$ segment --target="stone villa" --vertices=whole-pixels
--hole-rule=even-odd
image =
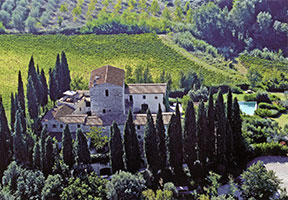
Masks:
[[[127,115],[130,108],[133,112],[134,121],[139,141],[143,140],[144,127],[146,123],[146,110],[149,108],[155,121],[157,111],[160,103],[163,113],[163,120],[166,127],[167,127],[172,114],[171,112],[165,112],[164,98],[166,94],[166,83],[151,83],[125,84],[125,71],[121,69],[110,66],[105,66],[91,71],[89,86],[89,90],[73,91],[66,91],[63,97],[57,101],[57,106],[51,110],[47,112],[42,121],[42,125],[47,128],[48,132],[59,140],[61,140],[62,131],[68,123],[71,132],[75,135],[76,130],[80,128],[85,132],[89,132],[91,127],[102,127],[103,132],[108,135],[110,130],[110,126],[114,120],[116,121],[122,133]]]

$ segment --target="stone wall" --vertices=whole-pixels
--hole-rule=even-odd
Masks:
[[[131,97],[129,96],[132,96],[133,100],[133,112],[139,112],[141,109],[142,104],[147,104],[149,109],[150,109],[151,113],[157,113],[158,111],[158,106],[160,103],[162,111],[165,111],[165,107],[163,103],[163,99],[164,95],[162,94],[126,94],[125,100],[126,99],[129,101],[131,101]]]
[[[94,86],[94,87],[90,89],[91,109],[92,115],[102,116],[107,115],[116,114],[124,114],[124,86],[122,87],[105,83],[103,84]]]

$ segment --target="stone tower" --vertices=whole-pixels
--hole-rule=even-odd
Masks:
[[[125,71],[121,69],[113,67],[108,65],[97,69],[92,71],[91,73],[89,85],[91,105],[91,111],[92,115],[102,116],[117,115],[123,115],[125,110],[124,93],[125,87],[124,83],[125,75]]]

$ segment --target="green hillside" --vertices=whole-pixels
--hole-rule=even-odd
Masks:
[[[57,52],[65,51],[67,56],[72,78],[78,76],[82,76],[85,82],[88,82],[89,74],[91,70],[102,66],[108,64],[123,68],[129,64],[132,68],[138,65],[149,65],[153,76],[158,76],[163,69],[172,74],[174,84],[177,80],[179,71],[187,71],[191,69],[197,72],[201,72],[204,77],[205,84],[209,85],[214,84],[221,84],[225,83],[230,84],[242,82],[243,80],[242,76],[235,75],[216,68],[202,67],[164,44],[155,34],[143,34],[139,35],[81,35],[75,36],[53,35],[38,36],[32,35],[0,35],[0,65],[1,69],[0,74],[0,92],[3,96],[6,108],[9,103],[9,97],[11,92],[16,92],[17,86],[17,74],[18,70],[22,71],[24,79],[24,83],[26,83],[27,73],[27,67],[32,54],[36,63],[48,73],[49,68],[54,66]]]

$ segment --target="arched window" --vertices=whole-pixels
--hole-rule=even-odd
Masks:
[[[109,92],[107,88],[105,91],[105,96],[109,96]]]

